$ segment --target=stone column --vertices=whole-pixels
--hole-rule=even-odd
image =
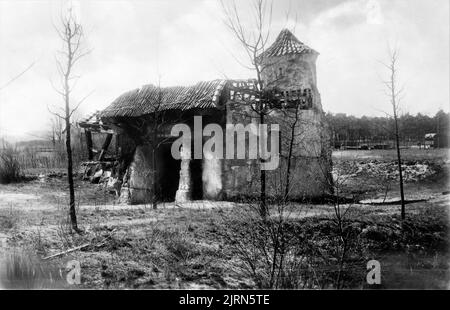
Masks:
[[[153,190],[154,174],[151,163],[152,161],[152,150],[150,146],[146,145],[140,145],[136,147],[136,148],[133,160],[129,168],[130,170],[130,176],[128,181],[129,189],[129,202],[132,204],[136,204],[151,203],[153,196]]]
[[[179,187],[176,193],[175,202],[178,203],[182,203],[191,200],[192,194],[192,185],[190,173],[190,168],[191,154],[190,150],[182,147],[180,154],[181,158],[180,173],[179,183]]]
[[[222,190],[222,162],[220,158],[216,158],[214,154],[210,153],[206,150],[204,154],[203,163],[202,177],[203,185],[203,193],[204,199],[208,199],[217,200],[221,198]]]

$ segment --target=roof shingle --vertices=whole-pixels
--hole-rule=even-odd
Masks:
[[[124,93],[111,103],[107,108],[100,112],[99,116],[102,118],[113,117],[136,117],[153,113],[157,110],[161,111],[166,110],[187,110],[195,108],[212,108],[216,107],[222,91],[226,83],[226,79],[200,82],[192,86],[159,87],[152,85],[146,85],[140,88]]]
[[[281,56],[289,54],[318,53],[318,52],[311,48],[306,45],[297,39],[288,29],[283,29],[280,33],[274,43],[266,50],[262,54],[258,56],[258,59],[261,60],[267,57]]]

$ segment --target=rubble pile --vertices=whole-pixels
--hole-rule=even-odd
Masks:
[[[59,178],[59,179],[67,176],[67,173],[65,172],[51,172],[47,173],[40,173],[37,177],[38,180],[43,183],[49,182],[51,178]],[[36,179],[35,175],[34,177],[33,175],[33,179]]]
[[[398,165],[396,161],[385,162],[376,160],[371,161],[351,162],[347,163],[335,171],[335,175],[338,175],[342,177],[352,177],[365,176],[387,180],[398,180],[399,176]],[[405,182],[416,182],[424,179],[436,173],[434,165],[425,161],[410,161],[402,163],[403,178]]]
[[[106,161],[102,162],[96,161],[90,162],[82,162],[80,169],[80,174],[83,180],[87,180],[94,184],[98,184],[102,186],[107,190],[112,193],[114,193],[118,196],[119,195],[123,176],[121,164],[117,161]]]

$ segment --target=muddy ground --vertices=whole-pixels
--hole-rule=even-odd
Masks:
[[[178,205],[171,203],[160,204],[156,211],[149,205],[130,206],[115,204],[115,196],[100,186],[76,179],[76,190],[78,222],[84,233],[80,235],[71,233],[67,217],[67,187],[64,174],[33,170],[29,173],[35,176],[45,173],[46,178],[36,178],[18,184],[0,185],[0,237],[3,252],[10,256],[3,260],[0,277],[5,287],[124,288],[253,288],[259,285],[253,276],[242,267],[242,260],[222,231],[239,222],[238,230],[244,231],[248,225],[236,219],[236,215],[247,211],[248,204],[241,203],[199,201]],[[406,150],[404,156],[407,173],[405,187],[408,221],[403,225],[399,219],[400,207],[398,203],[399,193],[395,168],[395,154],[391,151],[346,151],[333,153],[335,178],[343,181],[340,191],[351,201],[342,206],[352,216],[352,231],[365,248],[352,253],[359,258],[348,263],[348,278],[346,288],[366,288],[365,275],[366,262],[371,259],[379,260],[382,267],[382,288],[447,288],[449,279],[448,228],[449,189],[448,185],[449,163],[447,150]],[[322,253],[334,246],[329,236],[335,210],[334,204],[324,202],[316,204],[291,204],[289,215],[292,236],[301,244],[313,240],[315,249]],[[334,286],[327,278],[333,276],[333,257],[309,261],[308,266],[314,270],[313,288],[329,288]],[[14,261],[21,266],[36,265],[39,272],[25,271],[37,275],[32,279],[14,282],[4,273],[8,262]],[[81,284],[71,285],[67,283],[67,262],[77,260],[81,267]],[[79,247],[82,249],[42,261],[43,258]]]

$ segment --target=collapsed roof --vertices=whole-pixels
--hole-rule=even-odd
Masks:
[[[203,81],[191,86],[159,87],[152,85],[146,85],[140,88],[125,93],[120,96],[99,114],[100,118],[127,117],[137,117],[153,113],[158,111],[171,110],[187,110],[195,108],[212,108],[216,107],[223,89],[227,81],[225,80],[214,80],[212,81]]]

